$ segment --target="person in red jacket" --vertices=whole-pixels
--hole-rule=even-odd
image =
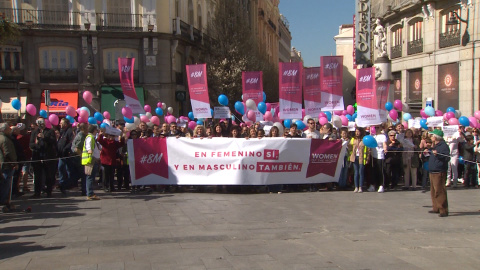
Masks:
[[[118,149],[122,147],[125,143],[125,137],[121,136],[118,141],[114,139],[116,136],[112,134],[107,134],[102,131],[98,135],[98,142],[102,145],[102,149],[100,155],[100,160],[102,165],[104,169],[104,188],[106,192],[111,192],[115,191],[114,184],[114,171],[117,164],[117,153]]]

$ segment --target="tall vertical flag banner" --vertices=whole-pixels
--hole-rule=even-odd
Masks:
[[[280,115],[280,119],[285,119],[302,118],[302,67],[303,69],[302,63],[298,62],[293,62],[289,63],[279,62],[279,93]]]
[[[134,74],[133,76],[135,58],[118,58],[118,64],[120,80],[122,91],[123,89],[124,98],[127,107],[128,107],[132,110],[133,114],[144,114],[145,112],[143,107],[140,103],[135,91],[134,82]]]
[[[376,94],[377,102],[377,106],[380,114],[380,118],[382,122],[386,122],[387,120],[387,111],[385,108],[385,104],[388,100],[389,91],[390,85],[390,81],[375,81]]]
[[[246,100],[251,99],[254,101],[258,107],[258,103],[263,101],[263,71],[256,71],[250,72],[242,71],[242,90],[243,102],[246,102]],[[263,115],[256,109],[256,121],[263,121]]]
[[[195,118],[212,118],[210,106],[208,90],[207,79],[206,64],[198,64],[196,65],[186,65],[187,76],[188,80],[189,92],[191,100],[192,111]]]
[[[322,111],[327,111],[344,110],[343,91],[343,56],[321,56],[321,89]]]
[[[357,112],[357,119],[356,117],[357,126],[364,127],[371,125],[381,124],[380,114],[378,106],[377,95],[375,85],[375,68],[365,68],[361,69],[357,69],[356,74],[356,90]]]
[[[311,68],[305,68],[304,73],[304,94],[305,114],[308,115],[314,116],[318,115],[321,111],[321,92],[320,85],[321,87],[320,81],[321,82],[320,78],[321,68],[319,67],[313,67]]]

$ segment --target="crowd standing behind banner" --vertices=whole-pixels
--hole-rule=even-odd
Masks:
[[[417,190],[417,183],[421,185],[424,192],[428,189],[430,152],[426,151],[432,147],[432,141],[426,131],[415,129],[404,130],[403,125],[389,126],[385,124],[369,127],[367,134],[373,135],[378,146],[370,149],[363,144],[364,128],[356,128],[354,132],[348,131],[346,127],[338,130],[330,123],[321,125],[312,118],[307,120],[308,128],[304,131],[298,130],[295,123],[280,130],[278,126],[269,126],[266,134],[262,124],[258,122],[248,127],[243,123],[238,125],[230,119],[196,126],[193,131],[183,124],[180,128],[176,122],[149,127],[142,121],[136,130],[128,131],[123,122],[115,126],[122,131],[120,137],[95,125],[79,124],[76,128],[72,128],[69,122],[62,120],[59,127],[46,128],[44,117],[38,117],[35,125],[28,129],[21,123],[12,127],[4,122],[0,126],[0,162],[2,162],[2,173],[0,189],[0,202],[8,208],[10,204],[10,188],[14,199],[29,191],[27,183],[29,166],[33,167],[34,185],[34,193],[31,198],[39,198],[44,194],[51,198],[56,183],[62,197],[70,195],[66,192],[77,187],[88,200],[101,199],[93,192],[96,178],[100,177],[99,186],[104,188],[106,192],[130,190],[130,174],[128,166],[128,152],[124,142],[128,139],[155,137],[189,137],[193,140],[198,139],[213,139],[219,137],[267,139],[273,137],[341,140],[347,144],[347,151],[338,183],[323,185],[272,185],[265,187],[234,188],[212,187],[214,191],[260,192],[264,191],[279,193],[287,191],[315,191],[319,189],[342,190],[352,187],[357,194],[363,192],[366,186],[370,192],[377,191],[381,193],[388,190],[395,190],[403,177],[403,190]],[[464,181],[464,186],[478,188],[478,168],[475,162],[480,154],[480,139],[478,129],[464,128],[460,126],[457,133],[446,139],[451,157],[445,170],[448,180],[445,186],[457,187],[457,181]],[[193,187],[153,187],[139,187],[148,190],[166,191],[190,189]],[[208,190],[208,187],[198,187],[198,190]],[[58,129],[59,137],[54,136]],[[59,176],[57,183],[56,176],[57,171]],[[117,184],[115,189],[115,174]],[[445,214],[447,210],[441,210]]]

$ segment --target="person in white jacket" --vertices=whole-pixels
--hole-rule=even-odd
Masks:
[[[450,151],[450,156],[451,156],[450,160],[448,164],[447,178],[446,185],[447,187],[452,185],[453,183],[453,187],[457,188],[458,176],[458,164],[459,158],[458,143],[463,142],[462,137],[460,134],[464,131],[462,129],[459,125],[459,130],[451,137],[446,138],[446,142],[449,147]]]

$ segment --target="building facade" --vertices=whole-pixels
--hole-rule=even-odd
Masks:
[[[393,78],[391,100],[398,99],[409,104],[412,109],[418,110],[425,106],[427,100],[432,100],[435,108],[444,112],[449,106],[461,111],[463,115],[469,116],[479,109],[479,65],[480,53],[478,48],[480,0],[463,1],[457,0],[418,1],[404,0],[371,0],[372,23],[378,17],[387,34],[387,51],[392,64],[392,72]],[[377,58],[377,50],[371,55]]]
[[[278,7],[280,0],[251,0],[251,6],[255,9],[252,13],[258,16],[252,16],[252,23],[257,39],[258,45],[261,51],[264,51],[270,63],[271,63],[276,67],[278,67],[279,53],[280,26],[279,25],[280,13]]]
[[[25,113],[25,104],[32,103],[39,109],[46,109],[44,101],[45,90],[50,90],[52,103],[48,108],[50,112],[63,113],[66,104],[76,107],[86,106],[95,111],[108,111],[115,118],[114,101],[122,100],[123,96],[119,82],[118,57],[135,57],[134,80],[136,91],[141,103],[155,107],[159,100],[176,109],[174,114],[186,115],[188,95],[184,65],[202,62],[201,47],[205,46],[208,21],[214,13],[215,0],[73,0],[69,1],[51,0],[1,0],[0,11],[5,19],[18,24],[22,34],[19,39],[0,46],[0,97],[3,101],[2,114],[5,119],[15,118],[17,111],[4,106],[15,98],[20,98],[22,105],[21,113]],[[87,90],[92,92],[94,97],[91,104],[87,104],[82,98],[82,93]]]
[[[280,15],[278,22],[279,30],[278,28],[279,40],[279,46],[278,44],[279,52],[278,51],[279,58],[279,62],[290,62],[291,38],[292,40],[291,34],[289,28],[289,23],[286,17],[281,14]]]

